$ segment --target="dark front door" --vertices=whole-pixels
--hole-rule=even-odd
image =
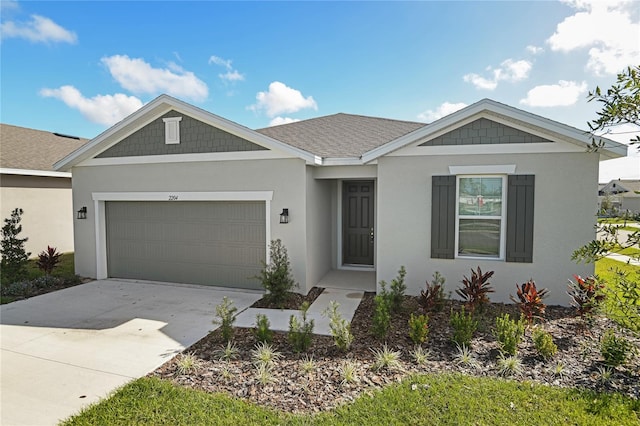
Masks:
[[[374,181],[344,181],[343,187],[343,264],[373,265],[374,257]]]

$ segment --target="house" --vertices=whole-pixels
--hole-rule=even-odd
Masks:
[[[602,209],[602,205],[603,201],[614,210],[621,213],[628,212],[632,214],[640,214],[640,180],[636,179],[616,179],[605,184],[599,189],[598,194],[599,209]]]
[[[53,163],[82,146],[89,140],[66,135],[5,124],[0,124],[0,208],[2,219],[8,218],[16,207],[24,210],[21,223],[23,230],[20,236],[29,238],[24,247],[34,257],[49,245],[55,247],[61,252],[70,252],[74,251],[73,236],[73,226],[74,214],[72,207],[71,173],[54,170]]]
[[[493,300],[507,302],[516,285],[531,278],[551,292],[547,302],[567,304],[566,282],[574,274],[593,274],[593,265],[575,265],[570,253],[595,237],[594,230],[599,160],[626,155],[626,146],[615,143],[597,153],[586,152],[591,140],[583,131],[486,99],[429,124],[343,114],[337,114],[255,131],[163,94],[56,164],[57,170],[73,173],[73,210],[87,209],[87,220],[75,220],[76,273],[97,278],[112,277],[259,289],[255,276],[268,255],[268,242],[280,238],[288,250],[295,277],[304,293],[334,271],[368,271],[374,283],[395,277],[400,266],[406,266],[408,294],[417,294],[436,270],[446,277],[449,291],[474,267],[495,271]],[[557,181],[563,181],[562,197],[557,192]]]

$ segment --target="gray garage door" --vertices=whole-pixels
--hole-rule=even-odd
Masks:
[[[259,281],[251,277],[258,275],[266,253],[265,202],[177,202],[106,202],[107,241],[107,260],[109,277],[232,287],[260,289]]]

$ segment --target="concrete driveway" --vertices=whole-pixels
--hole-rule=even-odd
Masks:
[[[227,295],[241,312],[261,297],[260,293],[198,286],[113,280],[100,280],[6,305],[0,306],[0,425],[52,425],[106,396],[115,389],[136,378],[146,375],[183,350],[203,337],[216,326],[212,324],[216,306]]]

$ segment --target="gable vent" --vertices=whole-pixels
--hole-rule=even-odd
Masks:
[[[170,117],[168,118],[163,118],[165,125],[165,144],[180,144],[180,128],[179,124],[183,117]]]

